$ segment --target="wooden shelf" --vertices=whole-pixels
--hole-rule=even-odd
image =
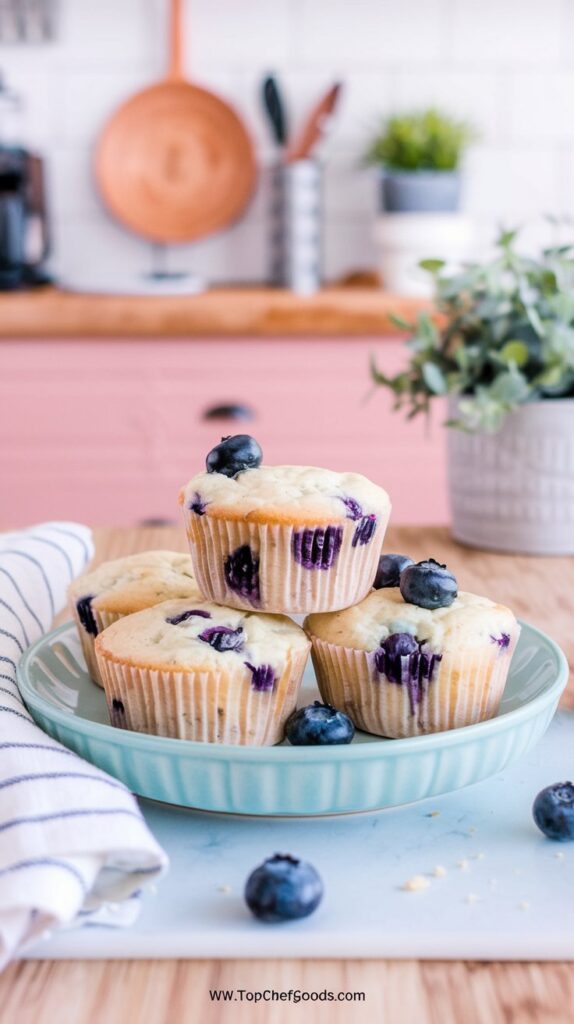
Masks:
[[[388,318],[390,313],[410,319],[422,308],[431,309],[430,302],[390,294],[374,287],[350,287],[332,286],[310,297],[297,296],[287,290],[258,287],[218,287],[193,296],[126,296],[71,293],[48,287],[32,291],[0,294],[0,338],[156,337],[231,336],[241,337],[378,336],[397,334],[397,329]]]

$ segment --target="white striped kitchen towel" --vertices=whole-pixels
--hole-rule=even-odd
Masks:
[[[105,918],[106,923],[124,923],[136,917],[138,891],[165,870],[168,860],[148,829],[135,800],[127,788],[54,741],[35,725],[21,700],[16,683],[16,664],[24,649],[50,628],[54,615],[65,606],[67,584],[85,567],[93,552],[90,529],[75,523],[50,522],[16,533],[0,534],[0,969],[26,945],[53,929]]]

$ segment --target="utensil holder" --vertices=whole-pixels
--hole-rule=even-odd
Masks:
[[[302,160],[278,165],[272,169],[271,194],[271,282],[276,285],[286,287],[299,294],[311,294],[320,288],[322,276],[322,167],[316,160]]]

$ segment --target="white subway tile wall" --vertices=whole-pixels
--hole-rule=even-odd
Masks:
[[[331,277],[376,264],[371,231],[378,187],[375,173],[360,166],[364,145],[383,114],[435,103],[474,122],[481,136],[466,160],[465,208],[477,219],[480,252],[489,247],[498,225],[525,225],[524,242],[531,249],[574,230],[574,138],[574,0],[186,0],[186,63],[189,77],[233,101],[251,130],[263,168],[258,193],[244,219],[228,232],[172,252],[169,263],[176,269],[192,268],[213,281],[264,279],[267,269],[267,169],[275,157],[259,96],[262,75],[276,70],[288,103],[290,122],[295,129],[322,90],[336,77],[345,81],[345,93],[333,132],[325,147],[326,274]],[[27,139],[47,156],[54,235],[53,268],[58,272],[104,266],[126,274],[151,268],[150,246],[111,221],[96,195],[90,168],[94,141],[107,116],[130,93],[157,78],[165,67],[167,0],[60,0],[59,32],[54,43],[41,46],[0,45],[0,72],[25,98]],[[548,218],[565,218],[560,233]]]

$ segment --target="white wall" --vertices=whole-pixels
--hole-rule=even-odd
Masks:
[[[435,103],[474,120],[483,137],[469,156],[465,206],[479,221],[482,241],[490,239],[497,223],[531,223],[524,237],[532,245],[548,236],[541,214],[574,214],[574,0],[187,0],[187,65],[190,76],[234,101],[252,130],[263,164],[274,156],[259,99],[260,78],[270,68],[279,74],[295,124],[333,77],[343,77],[347,86],[338,124],[326,151],[327,271],[332,276],[357,267],[374,265],[370,223],[375,205],[374,176],[357,165],[365,142],[380,116],[392,110]],[[0,67],[9,83],[27,96],[29,137],[49,160],[56,251],[55,267],[106,266],[130,271],[149,267],[147,246],[115,225],[101,208],[90,177],[92,143],[107,115],[130,93],[160,75],[164,64],[166,0],[61,0],[57,42],[43,46],[0,46]],[[266,200],[264,182],[246,218],[230,232],[183,249],[171,263],[178,266],[192,265],[215,280],[263,278],[266,260]]]

